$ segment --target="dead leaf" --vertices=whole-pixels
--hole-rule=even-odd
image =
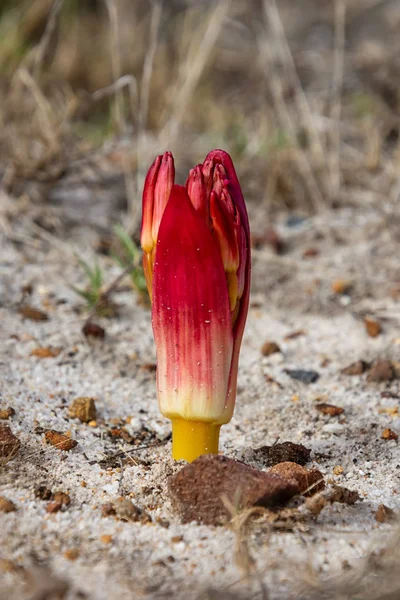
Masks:
[[[375,319],[370,317],[365,317],[364,321],[364,325],[367,333],[370,337],[376,337],[381,333],[382,329],[381,323]]]
[[[18,312],[26,319],[32,320],[35,321],[45,321],[49,319],[48,315],[44,312],[38,309],[34,308],[29,305],[25,305],[20,307]]]
[[[35,356],[39,358],[48,358],[52,357],[53,358],[58,356],[62,350],[62,348],[57,347],[53,347],[49,346],[51,347],[39,347],[32,350],[31,355],[31,356]]]

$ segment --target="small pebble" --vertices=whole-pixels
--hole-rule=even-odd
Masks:
[[[11,416],[15,415],[15,411],[12,407],[8,407],[4,409],[0,409],[0,420],[6,420],[10,418]]]
[[[96,419],[96,413],[95,398],[91,397],[76,397],[69,406],[68,413],[69,418],[78,418],[81,422],[86,423],[90,423]]]
[[[8,513],[16,511],[17,509],[16,505],[11,501],[5,497],[4,496],[0,496],[0,512],[4,513]]]
[[[364,320],[364,324],[367,334],[371,337],[376,337],[381,333],[382,329],[381,323],[375,319],[370,317],[366,317]]]
[[[112,543],[112,536],[108,534],[107,534],[100,536],[100,540],[102,544],[108,545]]]
[[[370,364],[363,360],[359,360],[357,361],[352,363],[348,366],[342,369],[341,372],[343,374],[352,376],[356,375],[360,375],[362,374],[369,369]]]
[[[285,371],[291,378],[299,381],[305,384],[310,384],[315,382],[319,379],[319,374],[315,371],[311,370],[295,369],[285,369]]]
[[[398,435],[396,432],[389,428],[386,428],[382,433],[382,439],[389,440],[396,440],[398,439]]]
[[[290,462],[286,462],[278,463],[267,472],[275,474],[290,480],[296,480],[298,484],[300,494],[306,496],[310,496],[325,489],[325,485],[322,473],[316,469],[308,469],[296,463]]]
[[[261,349],[261,354],[264,356],[269,356],[272,354],[281,352],[279,345],[275,342],[271,341],[266,341],[263,345]]]
[[[326,403],[320,403],[316,405],[315,406],[316,409],[323,414],[331,416],[336,416],[342,414],[345,410],[341,407]]]
[[[79,556],[79,550],[76,548],[72,548],[67,550],[64,552],[64,557],[68,560],[72,561],[76,560]]]
[[[18,438],[13,434],[9,426],[0,424],[0,463],[6,463],[14,457],[17,453],[20,447],[20,442]]]
[[[68,451],[77,446],[77,441],[71,438],[67,435],[63,433],[53,430],[48,430],[45,434],[45,442],[50,444],[56,447],[60,450],[64,451]]]
[[[375,518],[377,522],[381,523],[392,522],[396,521],[398,518],[398,516],[395,511],[383,504],[380,504],[375,514]]]
[[[342,466],[338,465],[334,467],[333,470],[334,475],[336,475],[338,476],[343,474],[344,470]]]
[[[389,381],[395,378],[395,374],[394,369],[392,363],[388,360],[383,359],[381,360],[376,360],[373,364],[368,374],[367,379],[368,382],[374,382]]]

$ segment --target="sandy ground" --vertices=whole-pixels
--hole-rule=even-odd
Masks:
[[[86,316],[77,310],[81,303],[69,286],[84,283],[73,251],[90,258],[94,235],[83,228],[72,231],[67,241],[32,236],[22,244],[3,238],[1,252],[0,318],[1,322],[0,374],[0,408],[12,407],[16,414],[5,422],[22,443],[18,455],[0,469],[0,494],[15,503],[17,511],[0,514],[0,598],[54,598],[64,590],[68,599],[151,598],[323,598],[323,591],[331,598],[377,598],[398,586],[399,545],[393,542],[394,527],[376,522],[375,513],[380,504],[400,510],[400,457],[398,441],[381,439],[386,427],[400,434],[399,381],[368,383],[366,374],[350,377],[339,371],[357,359],[400,358],[399,298],[392,290],[400,281],[398,266],[399,245],[381,212],[350,209],[325,214],[290,227],[283,217],[278,229],[288,244],[286,252],[278,257],[267,246],[254,252],[253,296],[241,357],[237,406],[233,421],[222,429],[221,452],[264,469],[253,448],[279,441],[299,442],[312,449],[311,465],[319,468],[326,478],[359,492],[361,500],[352,506],[337,504],[327,507],[316,517],[289,524],[286,530],[270,528],[262,519],[252,524],[238,552],[239,537],[232,528],[182,524],[171,509],[166,478],[181,467],[170,459],[169,424],[157,411],[154,370],[155,354],[148,310],[136,304],[134,294],[126,288],[114,295],[119,307],[118,318],[98,320],[106,329],[106,340],[87,340],[80,331]],[[125,495],[152,517],[152,523],[130,522],[102,516],[102,505]],[[94,396],[97,409],[96,423],[86,424],[68,417],[68,405],[78,396]],[[56,513],[47,513],[48,502],[34,495],[39,486],[69,494],[71,505]],[[25,284],[32,284],[33,292],[26,302],[49,313],[49,320],[40,322],[24,319],[18,311]],[[46,429],[68,432],[79,444],[67,453],[43,443]],[[291,379],[284,369],[314,369],[321,377],[310,386]],[[377,317],[384,327],[375,339],[366,334],[363,319],[365,313]],[[329,417],[315,410],[316,399],[345,408],[341,416]],[[35,348],[51,346],[62,349],[56,357],[42,358],[30,355]],[[266,358],[259,349],[267,339],[277,342],[283,351]],[[340,278],[353,284],[349,293],[335,295],[330,286]],[[109,258],[99,258],[109,282],[119,271]],[[123,424],[132,440],[110,437],[109,430]],[[246,555],[254,560],[249,580],[243,569]],[[391,559],[397,555],[397,568],[382,560],[388,546]],[[309,247],[317,248],[320,254],[308,259],[302,256]],[[287,334],[303,329],[303,335],[286,339]],[[361,595],[351,592],[353,583]]]

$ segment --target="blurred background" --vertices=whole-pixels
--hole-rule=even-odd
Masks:
[[[171,149],[176,160],[178,182],[183,183],[189,167],[201,161],[212,147],[222,147],[232,154],[251,211],[255,241],[265,235],[265,227],[282,211],[310,214],[323,210],[375,204],[390,216],[399,197],[400,53],[400,2],[394,0],[152,0],[3,0],[0,7],[0,175],[3,186],[1,217],[2,229],[9,232],[16,218],[28,213],[37,223],[58,235],[82,220],[106,233],[122,217],[129,233],[137,237],[140,220],[140,199],[144,176],[155,155]]]

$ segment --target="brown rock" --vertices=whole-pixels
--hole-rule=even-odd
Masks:
[[[119,519],[134,522],[140,521],[142,523],[147,523],[152,521],[150,515],[137,506],[133,504],[130,500],[124,497],[120,497],[113,503],[116,515]]]
[[[100,339],[104,339],[105,337],[105,329],[97,324],[92,322],[88,322],[83,326],[82,331],[86,338],[87,337],[92,337]]]
[[[15,410],[11,407],[8,407],[4,409],[0,409],[0,419],[3,420],[9,419],[9,418],[15,414]]]
[[[377,522],[381,523],[392,522],[396,521],[399,518],[395,511],[383,504],[380,504],[375,514],[375,518]]]
[[[77,446],[77,441],[71,438],[67,435],[63,433],[54,430],[50,430],[45,432],[45,441],[63,451],[68,451]]]
[[[319,255],[320,253],[318,249],[319,248],[312,247],[308,247],[310,248],[307,248],[303,251],[302,258],[308,259],[309,258],[313,258]]]
[[[9,426],[5,425],[0,425],[0,464],[5,464],[14,457],[17,453],[20,447],[20,442],[18,438],[13,434]]]
[[[35,497],[41,500],[47,501],[48,499],[49,501],[52,496],[52,491],[44,486],[39,486],[34,490],[35,496]]]
[[[333,484],[331,488],[329,489],[327,498],[331,502],[335,502],[347,504],[352,505],[360,499],[360,497],[357,491],[353,491],[339,485]]]
[[[339,476],[343,474],[344,472],[344,468],[340,465],[335,465],[332,470],[334,475]]]
[[[211,525],[215,525],[228,521],[232,516],[222,500],[223,497],[240,509],[256,506],[274,507],[285,503],[297,493],[298,489],[297,481],[286,479],[272,474],[259,471],[241,462],[233,460],[221,455],[203,455],[169,478],[168,485],[173,507],[180,515],[183,523],[195,521]]]
[[[367,316],[364,320],[364,324],[367,334],[371,337],[376,337],[381,333],[382,329],[381,323],[377,320],[373,318]]]
[[[293,462],[304,466],[310,458],[311,450],[300,444],[290,442],[276,443],[272,446],[263,446],[254,450],[255,458],[263,461],[265,465],[270,467],[282,462]]]
[[[0,512],[5,513],[13,512],[17,510],[17,508],[15,504],[14,503],[3,496],[0,496]]]
[[[396,440],[398,439],[398,435],[396,432],[389,428],[386,428],[382,433],[382,439],[389,440]]]
[[[76,397],[69,406],[68,413],[69,418],[78,418],[82,423],[87,423],[96,419],[96,412],[95,399],[91,397]]]
[[[306,496],[310,496],[324,489],[325,485],[322,473],[316,469],[307,469],[304,467],[293,462],[282,462],[272,467],[268,472],[271,473],[276,474],[283,478],[291,480],[296,480],[298,484],[298,493]]]
[[[105,518],[105,517],[114,516],[116,515],[116,511],[112,503],[107,503],[101,506],[101,516]]]
[[[266,341],[263,345],[261,349],[261,352],[263,356],[268,356],[272,354],[281,352],[280,348],[278,344],[272,341]]]
[[[101,535],[100,538],[101,543],[105,544],[106,545],[111,544],[113,540],[112,536],[109,534],[103,534],[105,535]]]
[[[79,549],[77,548],[73,548],[66,550],[64,553],[64,557],[68,560],[72,561],[76,560],[79,556]]]
[[[67,508],[71,501],[69,495],[61,491],[58,491],[51,495],[51,499],[52,501],[48,504],[45,511],[51,514]]]
[[[52,514],[60,511],[62,507],[62,505],[58,502],[50,502],[46,507],[46,512],[50,514]]]
[[[68,494],[61,491],[56,491],[52,496],[52,500],[53,500],[58,503],[62,506],[67,506],[70,504],[71,500],[69,495]]]
[[[331,416],[336,416],[342,414],[345,410],[341,407],[336,406],[328,403],[320,403],[315,405],[316,409],[323,414]]]
[[[48,320],[48,315],[42,311],[27,305],[20,307],[18,312],[23,316],[23,318],[35,321],[44,321]]]
[[[345,294],[349,292],[350,292],[352,286],[352,282],[348,280],[342,279],[337,279],[332,282],[331,287],[332,291],[336,294]]]
[[[376,382],[389,381],[395,378],[395,373],[392,364],[389,360],[381,359],[383,360],[376,360],[373,364],[368,374],[367,379],[368,382]]]
[[[362,374],[369,369],[370,364],[363,360],[359,360],[350,364],[350,365],[342,369],[341,372],[343,374],[352,376],[355,375],[360,375]]]
[[[150,515],[142,509],[132,503],[128,498],[120,497],[112,503],[104,505],[102,509],[102,516],[110,516],[114,515],[121,520],[131,522],[140,522],[143,524],[150,523],[152,520]]]

